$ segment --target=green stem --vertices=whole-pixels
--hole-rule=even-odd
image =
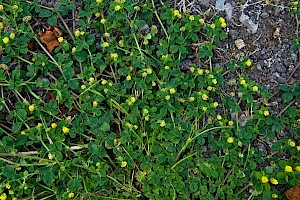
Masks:
[[[185,160],[197,154],[197,152],[196,152],[192,154],[187,156],[184,158],[175,163],[171,168],[172,169],[173,169],[179,164]]]

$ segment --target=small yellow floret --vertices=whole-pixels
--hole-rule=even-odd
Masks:
[[[33,104],[28,107],[28,108],[30,112],[34,111],[35,107],[35,105]]]
[[[265,116],[269,116],[269,111],[264,111],[263,114]]]
[[[105,24],[106,23],[106,19],[102,18],[100,21],[101,24]]]
[[[52,123],[51,126],[52,128],[56,128],[57,126],[57,124],[56,123]]]
[[[254,92],[257,92],[259,88],[257,87],[259,86],[253,86],[252,89]]]
[[[177,91],[173,88],[172,88],[169,90],[170,94],[173,94]]]
[[[161,120],[160,125],[162,127],[164,127],[166,124],[164,120]]]
[[[68,195],[68,198],[73,198],[74,197],[74,193],[72,192],[71,191]]]
[[[294,141],[289,141],[289,145],[292,147],[295,147],[296,145]]]
[[[293,171],[292,167],[287,165],[286,167],[285,165],[285,172],[293,172]]]
[[[58,40],[58,42],[62,43],[64,39],[63,37],[59,37]]]
[[[269,181],[267,177],[266,176],[262,176],[261,179],[262,184],[263,183],[267,183]]]
[[[246,66],[249,67],[253,64],[252,63],[250,59],[248,59],[245,63]]]
[[[127,166],[127,162],[126,161],[122,161],[121,166],[123,168]]]
[[[62,129],[63,133],[68,133],[69,132],[69,128],[68,128],[64,126],[63,127]]]
[[[80,35],[80,31],[78,30],[76,30],[74,34],[75,34],[76,37],[79,37]]]
[[[271,177],[270,181],[272,184],[277,185],[278,183],[278,181],[276,179],[272,178]]]
[[[4,44],[10,43],[9,42],[9,38],[8,37],[4,37],[2,40]]]
[[[229,137],[227,140],[227,143],[231,143],[230,144],[234,142],[234,138],[233,137]]]
[[[14,39],[15,38],[15,34],[13,33],[10,34],[10,39]]]
[[[206,99],[207,101],[209,97],[207,96],[209,95],[204,94],[202,95],[202,99],[206,101]]]
[[[118,5],[116,6],[115,7],[115,11],[118,11],[122,8],[120,7],[122,6]]]

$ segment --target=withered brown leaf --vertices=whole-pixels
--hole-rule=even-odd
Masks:
[[[285,192],[285,196],[290,200],[300,200],[300,185],[298,186],[294,187],[291,188]],[[299,179],[298,182],[300,184],[300,181]]]
[[[55,47],[60,46],[60,42],[59,44],[58,39],[62,34],[62,33],[58,28],[54,26],[51,26],[45,31],[37,33],[41,36],[40,37],[41,41],[46,44],[47,48],[49,51],[51,53]]]

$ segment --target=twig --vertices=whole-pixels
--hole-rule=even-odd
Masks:
[[[74,43],[75,43],[75,39],[72,33],[67,25],[62,17],[59,13],[58,14],[57,12],[58,16],[62,22],[69,33]]]
[[[17,157],[28,156],[33,155],[37,155],[40,153],[37,151],[30,151],[26,152],[19,152],[15,154],[11,153],[0,153],[0,157]],[[78,150],[84,149],[88,147],[88,144],[84,144],[83,146],[74,146],[70,147],[70,149],[75,151]]]

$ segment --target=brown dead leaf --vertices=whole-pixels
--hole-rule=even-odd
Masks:
[[[50,26],[46,31],[37,33],[41,36],[40,37],[41,41],[46,44],[47,48],[49,51],[51,53],[55,47],[60,46],[60,42],[59,44],[58,39],[62,34],[61,32],[57,27],[53,26]]]
[[[290,200],[300,200],[300,186],[295,186],[297,187],[293,187],[288,190],[285,192],[285,196]],[[299,185],[300,184],[300,180],[298,180]]]

